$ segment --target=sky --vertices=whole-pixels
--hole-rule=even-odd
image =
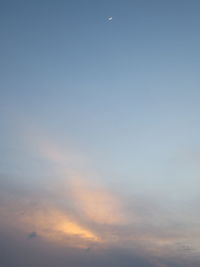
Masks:
[[[200,138],[200,89],[200,51],[200,2],[196,0],[56,0],[0,0],[0,144],[0,266],[5,267],[45,267],[99,267],[104,266],[119,267],[195,267],[200,266],[200,216],[199,212],[200,198]]]

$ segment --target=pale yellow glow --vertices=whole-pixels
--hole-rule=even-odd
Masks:
[[[89,179],[85,179],[80,177],[73,177],[68,183],[70,187],[72,193],[72,197],[75,199],[80,210],[82,210],[87,218],[97,223],[104,224],[120,224],[125,222],[125,217],[122,212],[120,200],[110,192],[106,190],[100,186],[95,186]]]
[[[72,235],[77,235],[83,238],[89,239],[95,241],[99,241],[99,237],[98,239],[91,231],[85,229],[73,222],[69,221],[65,221],[57,225],[56,229],[64,233]]]

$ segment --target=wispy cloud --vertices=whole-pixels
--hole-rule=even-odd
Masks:
[[[34,182],[26,184],[18,182],[15,184],[8,181],[8,177],[5,179],[1,177],[0,182],[1,183],[0,212],[1,217],[0,224],[0,230],[3,229],[15,236],[19,234],[30,237],[28,239],[35,239],[32,243],[44,241],[61,248],[74,249],[84,249],[88,254],[94,251],[98,254],[105,253],[105,251],[114,250],[121,251],[125,250],[144,260],[139,266],[170,266],[190,266],[193,261],[199,261],[198,256],[200,253],[200,241],[199,229],[200,225],[196,222],[191,220],[183,225],[182,218],[170,210],[168,210],[160,203],[155,203],[152,199],[130,198],[118,194],[109,188],[101,181],[100,177],[92,168],[87,171],[83,171],[71,167],[68,161],[76,161],[77,158],[81,159],[81,155],[70,157],[70,152],[66,152],[48,138],[34,138],[33,135],[31,140],[38,155],[48,162],[55,171],[53,177],[47,180],[47,183],[41,187],[35,186]]]

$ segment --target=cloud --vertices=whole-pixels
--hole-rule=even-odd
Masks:
[[[34,139],[33,137],[33,142],[36,148],[38,147],[38,151],[42,157],[46,160],[51,162],[51,164],[55,169],[60,177],[60,181],[56,181],[55,186],[59,187],[59,183],[60,183],[59,194],[70,195],[70,199],[73,199],[74,206],[76,206],[78,212],[84,216],[86,220],[100,224],[120,224],[126,222],[126,217],[123,212],[121,200],[117,195],[110,191],[101,184],[100,179],[97,174],[90,170],[84,172],[70,167],[73,160],[76,161],[81,156],[74,156],[74,154],[67,153],[65,152],[47,138],[38,138]]]
[[[123,224],[126,220],[125,216],[122,210],[122,204],[119,197],[103,187],[97,183],[96,183],[90,179],[84,178],[79,176],[75,176],[68,180],[67,186],[69,186],[72,197],[79,211],[83,213],[86,219],[92,222],[99,224]]]
[[[28,234],[28,238],[30,239],[33,239],[37,237],[38,236],[36,232],[32,232]]]
[[[50,163],[55,172],[51,179],[47,179],[42,185],[29,181],[28,176],[25,183],[16,179],[0,176],[0,236],[6,240],[13,240],[6,243],[7,255],[11,250],[15,257],[17,262],[24,262],[19,266],[35,266],[33,256],[28,254],[35,253],[38,259],[37,266],[91,266],[134,266],[160,267],[195,266],[196,262],[200,263],[198,256],[200,252],[200,244],[199,225],[197,221],[198,216],[192,214],[188,222],[171,210],[166,209],[162,203],[158,203],[147,197],[139,198],[133,197],[129,198],[118,194],[101,182],[100,176],[91,169],[83,171],[77,168],[70,168],[72,162],[76,165],[76,160],[79,156],[70,158],[70,154],[61,149],[47,139],[43,142],[42,137],[39,141],[33,140],[34,145],[40,156]],[[18,252],[17,241],[32,261],[27,265],[27,259],[22,259]],[[28,239],[40,237],[36,242],[29,242],[28,248],[25,239],[28,233]],[[1,266],[13,266],[13,262],[7,256],[7,263]],[[42,252],[35,252],[35,243],[40,247]],[[50,258],[46,261],[42,259],[45,254]],[[57,258],[61,259],[59,263],[54,262]]]
[[[7,246],[7,254],[10,251],[15,254],[16,262],[21,262],[18,252],[17,242],[21,245],[23,251],[30,250],[35,251],[34,242],[27,246],[26,241],[23,237],[28,235],[29,240],[40,237],[37,241],[37,246],[42,247],[42,252],[35,252],[38,258],[38,262],[37,266],[43,266],[48,263],[53,267],[55,263],[54,258],[62,257],[62,263],[58,266],[64,266],[64,262],[71,266],[85,266],[133,266],[165,266],[173,267],[180,266],[195,266],[195,261],[199,263],[197,255],[199,254],[199,228],[197,225],[191,229],[189,225],[182,226],[172,223],[168,217],[170,216],[162,206],[160,208],[149,201],[137,200],[141,203],[137,203],[136,199],[129,205],[132,212],[132,216],[127,217],[125,223],[118,223],[118,220],[111,221],[107,224],[102,220],[93,220],[93,216],[86,215],[82,217],[82,214],[76,213],[76,206],[65,205],[65,203],[73,202],[75,198],[74,194],[67,194],[66,190],[60,190],[60,187],[55,187],[54,196],[51,191],[42,190],[38,192],[36,188],[33,187],[31,192],[19,191],[16,186],[21,187],[19,183],[15,184],[9,183],[1,189],[0,216],[1,214],[0,229],[0,236],[5,240],[13,240],[4,244]],[[80,182],[77,186],[87,191],[84,187],[92,189],[96,184],[92,186],[91,180],[89,184]],[[53,260],[48,262],[41,259],[45,253]],[[145,205],[147,212],[139,212],[138,207]],[[7,263],[1,266],[13,266],[7,258]],[[27,259],[23,261],[22,267],[27,266]],[[149,209],[156,211],[150,217]],[[60,255],[58,250],[65,251],[66,254]],[[61,187],[65,188],[66,184],[64,182]],[[132,220],[132,218],[137,217],[137,220]],[[88,207],[85,203],[82,207]],[[91,261],[86,257],[92,257]],[[31,255],[32,262],[29,266],[34,262]]]

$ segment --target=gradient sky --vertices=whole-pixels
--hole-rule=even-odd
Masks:
[[[200,216],[199,212],[200,198],[200,88],[200,1],[196,0],[28,0],[0,0],[0,70],[1,74],[0,91],[0,263],[1,267],[45,267],[81,267],[119,266],[156,267],[200,267]]]

